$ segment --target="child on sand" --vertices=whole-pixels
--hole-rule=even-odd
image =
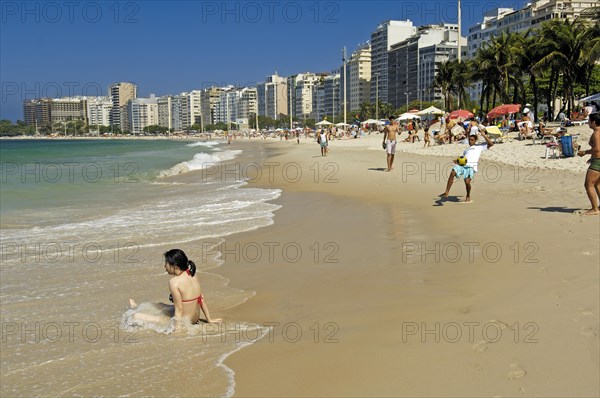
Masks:
[[[441,195],[443,198],[447,198],[455,177],[463,177],[465,182],[466,192],[465,202],[470,202],[471,182],[477,170],[479,158],[480,158],[482,153],[492,147],[494,144],[484,131],[480,131],[480,135],[484,138],[486,142],[482,144],[476,144],[478,135],[469,135],[469,143],[470,147],[464,151],[463,156],[467,158],[467,163],[463,166],[458,164],[456,160],[453,162],[456,164],[453,168],[448,180],[445,193]]]
[[[424,147],[429,147],[430,145],[430,141],[431,137],[429,133],[429,127],[425,127],[424,130]]]

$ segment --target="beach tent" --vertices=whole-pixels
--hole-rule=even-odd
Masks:
[[[361,123],[362,125],[369,124],[369,125],[374,124],[381,124],[383,123],[379,121],[374,119],[369,119],[362,122]]]
[[[434,106],[431,106],[427,108],[418,112],[417,111],[417,115],[427,115],[431,114],[436,115],[443,115],[444,113],[444,111]]]
[[[417,114],[413,113],[407,113],[409,112],[401,114],[398,118],[398,120],[402,121],[405,120],[411,120],[416,118],[417,119],[422,119]]]
[[[521,109],[521,105],[519,104],[504,104],[506,105],[501,105],[494,108],[487,113],[487,117],[488,119],[492,119],[507,114],[512,114],[517,113]]]
[[[475,115],[469,111],[467,110],[462,109],[451,112],[449,116],[449,119],[458,119],[460,118],[464,119],[471,118]]]
[[[586,97],[580,98],[579,101],[585,102],[600,101],[600,93],[597,93]]]

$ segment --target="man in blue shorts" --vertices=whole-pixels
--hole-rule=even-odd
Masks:
[[[476,134],[469,135],[469,148],[465,150],[463,155],[466,157],[467,161],[466,165],[462,166],[458,164],[454,166],[448,180],[445,193],[441,197],[447,198],[455,177],[464,178],[466,189],[466,197],[465,202],[470,202],[471,182],[474,177],[474,175],[477,171],[478,163],[482,153],[494,145],[494,144],[487,135],[485,131],[480,131],[480,135],[484,138],[486,142],[481,144],[477,144],[478,135]],[[455,159],[453,163],[458,163]]]

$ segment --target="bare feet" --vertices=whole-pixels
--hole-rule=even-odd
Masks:
[[[600,215],[600,210],[590,209],[591,210],[589,210],[582,214],[584,215]]]
[[[137,303],[132,299],[130,297],[129,301],[129,305],[131,309],[134,309],[138,307]]]
[[[465,202],[468,202],[466,203],[470,202],[471,202],[471,201],[470,197],[466,197]]]
[[[222,322],[222,318],[214,318],[206,321],[209,323],[220,323]]]

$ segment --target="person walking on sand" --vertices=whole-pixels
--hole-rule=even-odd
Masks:
[[[387,163],[387,171],[389,172],[393,169],[393,165],[397,141],[396,136],[398,133],[398,126],[395,120],[395,116],[389,116],[390,124],[384,128],[383,146],[386,151]]]
[[[465,202],[471,202],[471,182],[474,177],[474,175],[477,171],[479,158],[480,158],[482,153],[492,147],[494,144],[484,131],[480,131],[480,135],[484,138],[486,142],[482,144],[477,144],[478,135],[470,135],[468,139],[470,147],[464,151],[463,156],[466,157],[467,162],[464,166],[458,164],[456,160],[454,160],[455,165],[453,168],[448,180],[445,193],[440,196],[447,199],[455,177],[464,178],[466,190],[466,195]]]
[[[323,156],[327,156],[328,146],[328,135],[326,130],[324,129],[323,129],[318,132],[317,138],[317,142],[320,144],[321,154]]]
[[[593,131],[589,141],[590,149],[585,151],[579,150],[577,154],[581,157],[589,154],[591,156],[588,162],[590,164],[586,174],[584,186],[592,208],[583,214],[588,215],[599,215],[600,213],[599,207],[600,195],[600,111],[589,115],[588,125]]]

